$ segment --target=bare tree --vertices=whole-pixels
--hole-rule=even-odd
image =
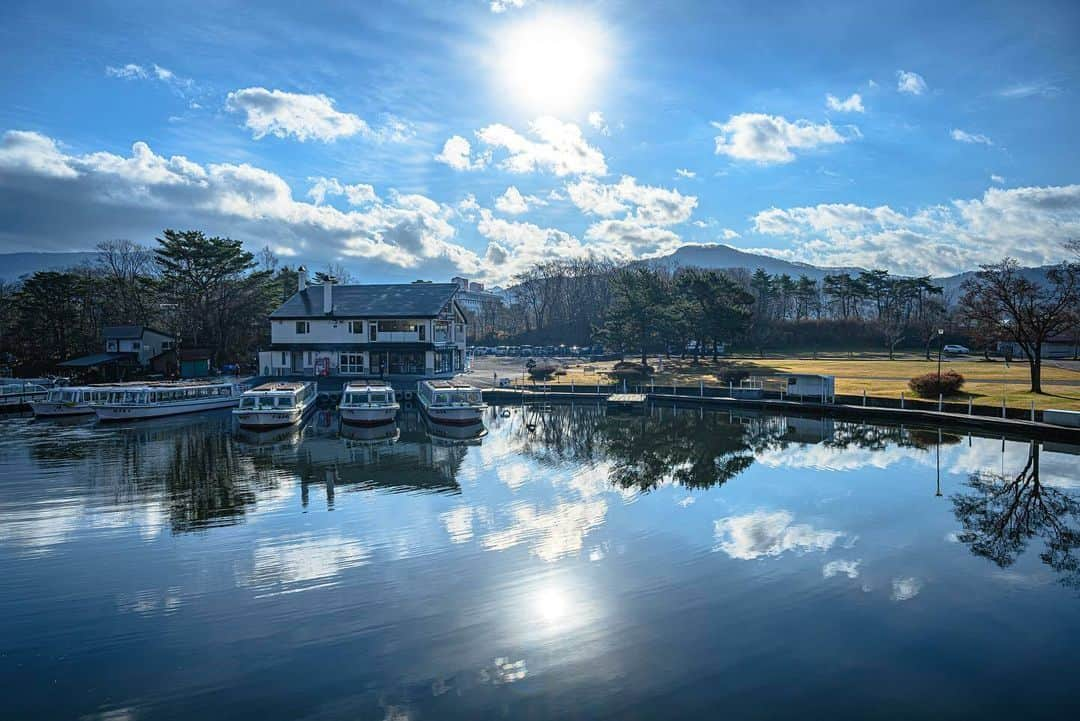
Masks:
[[[1042,393],[1041,379],[1043,345],[1050,339],[1069,330],[1076,322],[1076,310],[1080,294],[1080,264],[1065,263],[1047,270],[1045,284],[1035,283],[1024,276],[1018,263],[1013,258],[1005,258],[1000,263],[981,266],[981,270],[964,282],[961,309],[964,316],[975,325],[996,332],[1000,338],[1013,341],[1029,362],[1031,392]]]

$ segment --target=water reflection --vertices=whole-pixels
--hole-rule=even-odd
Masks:
[[[811,418],[659,408],[644,416],[607,416],[599,405],[492,409],[480,429],[445,435],[405,408],[392,428],[342,427],[335,413],[317,412],[305,426],[256,437],[236,432],[227,414],[208,414],[116,428],[9,421],[0,436],[0,627],[5,647],[0,669],[20,693],[9,696],[12,717],[93,718],[123,710],[133,718],[273,716],[379,718],[596,717],[633,706],[643,718],[704,717],[722,705],[739,718],[760,711],[757,688],[791,690],[775,702],[778,715],[852,716],[895,699],[877,683],[883,673],[953,707],[990,716],[1001,700],[985,697],[1022,663],[1066,688],[1080,626],[1076,605],[1077,570],[1080,500],[1075,448],[955,434],[935,428],[890,427]],[[926,679],[928,656],[953,669],[947,686]],[[1008,689],[1008,701],[1031,709],[1034,695],[1021,684]],[[1046,703],[1060,713],[1069,704],[1064,692]],[[838,687],[855,706],[835,707]]]
[[[1058,573],[1063,584],[1080,589],[1080,557],[1076,554],[1080,546],[1080,499],[1074,489],[1049,486],[1040,481],[1040,445],[1031,441],[1026,462],[1018,472],[1007,474],[984,470],[972,474],[966,483],[971,493],[958,493],[951,496],[956,516],[963,526],[963,531],[956,536],[959,541],[968,544],[974,554],[989,559],[1002,568],[1011,567],[1032,540],[1041,540],[1045,548],[1038,554],[1041,561]]]

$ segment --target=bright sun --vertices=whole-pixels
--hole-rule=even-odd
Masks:
[[[554,113],[580,110],[599,80],[607,64],[607,50],[604,32],[596,22],[587,17],[569,12],[540,16],[513,27],[501,37],[499,59],[503,85],[516,101],[533,112]]]

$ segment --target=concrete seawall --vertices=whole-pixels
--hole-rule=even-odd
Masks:
[[[860,420],[905,423],[924,423],[955,428],[976,430],[995,435],[1013,435],[1080,443],[1080,429],[1024,420],[919,409],[908,409],[772,399],[743,399],[718,396],[701,396],[646,393],[648,403],[689,407],[768,410],[785,414],[827,416]],[[484,389],[484,399],[490,403],[509,405],[540,402],[605,402],[609,392],[534,391],[511,389]]]

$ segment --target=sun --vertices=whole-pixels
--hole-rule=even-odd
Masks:
[[[498,61],[502,90],[529,111],[552,114],[581,110],[595,90],[607,66],[608,56],[606,33],[596,21],[586,15],[570,12],[562,12],[541,15],[511,27],[501,35],[498,51]]]

